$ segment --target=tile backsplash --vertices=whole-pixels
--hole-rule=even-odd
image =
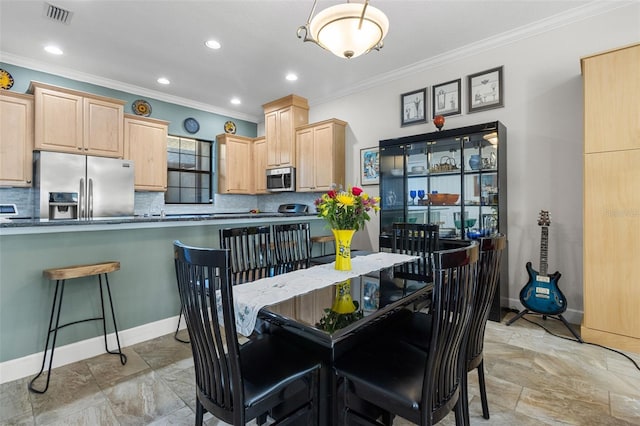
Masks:
[[[135,198],[134,215],[158,215],[163,211],[169,214],[176,214],[242,212],[246,212],[252,209],[256,209],[266,212],[275,212],[281,204],[299,203],[309,205],[309,212],[316,212],[314,202],[322,193],[300,193],[290,192],[262,195],[232,195],[214,194],[214,204],[199,205],[195,204],[164,204],[164,192],[135,192]],[[28,218],[34,217],[35,211],[36,190],[32,188],[0,188],[0,203],[16,204],[19,213],[19,217]]]

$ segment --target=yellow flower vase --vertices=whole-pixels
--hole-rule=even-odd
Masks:
[[[355,312],[356,308],[351,295],[350,282],[350,278],[348,280],[341,282],[336,285],[336,295],[331,310],[339,314],[346,314]]]
[[[332,229],[335,239],[336,249],[335,253],[336,253],[335,269],[340,270],[347,271],[351,270],[351,243],[355,230],[342,230]]]

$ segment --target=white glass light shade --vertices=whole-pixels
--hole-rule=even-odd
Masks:
[[[362,12],[364,5],[360,3],[346,3],[327,8],[316,15],[309,24],[309,31],[312,38],[316,40],[319,45],[340,57],[347,58],[354,58],[367,52],[382,42],[388,31],[389,22],[385,14],[375,7],[367,6],[361,28],[359,28]]]

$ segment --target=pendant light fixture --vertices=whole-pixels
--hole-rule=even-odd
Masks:
[[[298,28],[297,33],[298,38],[303,38],[301,34],[304,30],[304,42],[310,41],[342,58],[354,58],[372,50],[380,50],[383,46],[383,40],[388,31],[389,23],[385,14],[377,8],[369,5],[369,0],[366,0],[362,3],[348,3],[336,5],[323,10],[314,17],[317,0],[314,0],[312,9],[306,24]]]

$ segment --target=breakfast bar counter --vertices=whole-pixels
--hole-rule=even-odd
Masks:
[[[109,277],[121,342],[125,348],[133,344],[167,334],[175,330],[180,306],[173,261],[172,242],[178,240],[193,246],[219,247],[219,230],[223,228],[309,221],[312,235],[327,234],[326,222],[314,215],[246,214],[194,215],[118,218],[89,221],[18,221],[0,224],[0,374],[3,382],[33,374],[39,367],[42,349],[46,336],[53,290],[43,273],[45,269],[78,264],[89,264],[107,261],[119,261],[122,268]],[[62,332],[58,337],[55,361],[61,363],[76,361],[78,356],[86,358],[103,352],[102,331],[97,324],[83,323]],[[86,298],[86,303],[64,307],[61,322],[84,316],[100,303],[90,283],[80,283],[85,279],[79,279],[65,289],[65,293],[75,293],[70,300]],[[314,256],[320,255],[320,245],[314,247]]]

